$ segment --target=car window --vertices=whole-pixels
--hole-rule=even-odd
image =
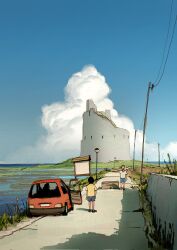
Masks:
[[[65,184],[66,183],[61,182],[61,188],[64,194],[68,193],[68,190]]]
[[[80,191],[80,185],[78,183],[78,179],[71,179],[69,183],[69,186],[70,190],[76,191]]]
[[[45,183],[41,183],[33,184],[30,191],[29,196],[32,198],[45,198],[49,197],[47,198],[54,197],[60,197],[61,195],[60,191],[59,190],[58,186],[56,182],[47,182]]]
[[[37,185],[33,185],[31,192],[31,196],[35,196],[36,193],[37,195]]]

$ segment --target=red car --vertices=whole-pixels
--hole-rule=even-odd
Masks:
[[[82,204],[82,200],[81,191],[79,190],[80,191],[71,190],[65,183],[62,179],[49,179],[45,180],[38,180],[33,182],[28,195],[28,209],[29,215],[45,215],[54,214],[52,215],[60,214],[67,215],[69,210],[73,210],[73,204]]]

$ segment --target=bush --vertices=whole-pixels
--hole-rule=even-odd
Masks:
[[[173,161],[171,161],[171,158],[169,153],[167,154],[168,158],[168,164],[164,159],[165,165],[166,163],[167,173],[165,174],[173,175],[177,175],[177,163],[176,159],[173,159]]]
[[[10,216],[8,214],[4,213],[0,218],[0,230],[5,229],[3,228],[7,229],[8,224],[10,224],[11,220]]]

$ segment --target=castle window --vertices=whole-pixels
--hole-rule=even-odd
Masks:
[[[84,141],[86,138],[86,136],[84,136]]]
[[[92,135],[91,138],[92,140]]]
[[[103,135],[102,138],[103,140]]]
[[[114,139],[116,136],[117,135],[114,135]]]

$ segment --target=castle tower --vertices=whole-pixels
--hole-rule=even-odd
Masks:
[[[95,153],[94,148],[98,147],[100,150],[98,156],[98,162],[105,162],[114,161],[114,159],[119,160],[129,160],[130,158],[129,132],[127,130],[120,128],[119,129],[111,119],[111,114],[109,110],[104,111],[98,111],[96,106],[92,100],[87,100],[86,105],[86,110],[83,115],[83,127],[82,131],[81,150],[81,156],[86,155],[91,155],[91,161],[95,161],[96,154]]]

